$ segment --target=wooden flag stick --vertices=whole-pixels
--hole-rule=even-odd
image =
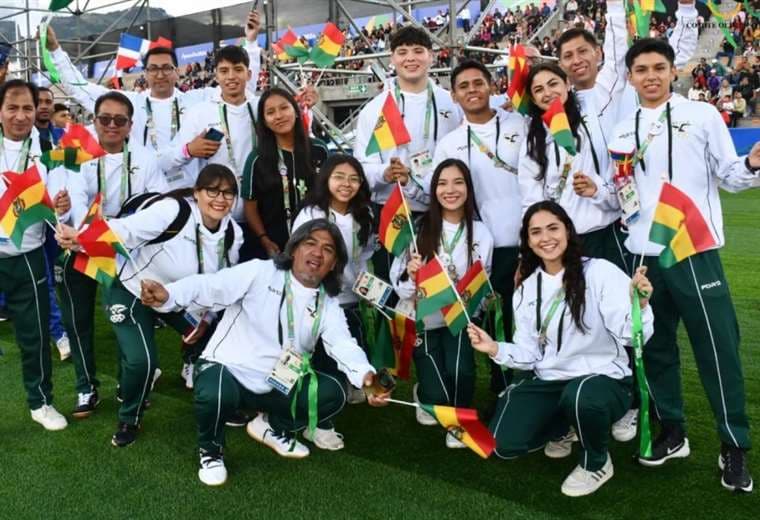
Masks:
[[[443,272],[447,279],[456,296],[458,301],[462,307],[463,312],[469,324],[473,323],[472,322],[465,305],[453,281],[449,276],[446,269],[436,253],[435,258],[441,267]]]
[[[418,408],[419,408],[419,404],[417,403],[400,400],[398,400],[390,398],[385,398],[384,401],[391,403],[399,404],[411,407]]]

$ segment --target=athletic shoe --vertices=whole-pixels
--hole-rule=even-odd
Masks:
[[[193,371],[194,365],[191,363],[183,363],[181,371],[181,376],[185,383],[186,390],[187,389],[193,390],[193,384]]]
[[[231,427],[243,427],[247,425],[253,418],[239,410],[232,415],[228,417],[225,421],[225,425]]]
[[[593,493],[597,490],[614,475],[614,470],[609,453],[607,459],[604,465],[600,470],[594,471],[588,471],[584,469],[579,465],[575,467],[562,484],[561,491],[564,495],[572,497],[577,497],[589,495]]]
[[[311,433],[308,427],[303,433],[304,438],[309,441],[312,442],[319,448],[331,451],[336,451],[344,448],[343,435],[335,431],[335,428],[326,429],[316,428],[313,435]]]
[[[445,439],[445,444],[447,448],[454,449],[459,449],[468,447],[457,437],[457,434],[453,432],[453,429],[447,432]]]
[[[419,424],[427,426],[432,426],[438,424],[437,420],[430,414],[418,406],[416,409],[416,419]],[[413,398],[415,403],[419,404],[420,402],[418,398],[418,389],[419,383],[416,383],[413,388]]]
[[[60,356],[60,360],[64,361],[70,358],[71,354],[70,343],[69,338],[65,335],[64,335],[56,341],[56,346]]]
[[[544,447],[544,452],[547,457],[554,459],[562,459],[572,454],[572,442],[578,442],[578,438],[574,429],[571,427],[567,434],[557,439],[548,442]]]
[[[684,458],[688,457],[690,453],[689,442],[684,433],[680,428],[664,428],[653,444],[651,457],[638,457],[639,463],[648,467],[655,467],[664,464],[667,460],[675,458]]]
[[[347,402],[350,404],[358,404],[366,401],[366,396],[363,389],[355,388],[353,385],[349,384],[347,394]]]
[[[97,391],[82,393],[78,393],[77,404],[71,415],[75,418],[80,419],[89,417],[95,410],[100,401]]]
[[[268,422],[259,414],[253,420],[248,423],[246,430],[250,437],[259,442],[264,444],[269,447],[282,457],[299,459],[308,456],[310,452],[308,447],[298,441],[295,436],[282,432],[276,432],[272,430]]]
[[[635,438],[637,434],[638,413],[639,409],[629,409],[624,416],[613,424],[611,429],[613,438],[619,442],[627,442]]]
[[[198,476],[201,482],[209,486],[219,486],[225,483],[227,479],[227,471],[224,463],[222,454],[209,454],[200,449],[200,467],[198,471]]]
[[[40,423],[47,431],[57,431],[65,429],[68,423],[65,417],[61,414],[51,405],[44,405],[39,408],[31,411],[31,416],[34,421]]]
[[[4,308],[0,308],[0,322],[3,322],[8,321],[9,317],[7,310]]]
[[[721,452],[718,461],[718,465],[722,473],[721,483],[724,488],[733,491],[737,491],[750,493],[753,489],[753,480],[748,470],[746,452],[744,449],[722,443]]]
[[[120,422],[118,426],[118,429],[112,437],[111,442],[113,446],[120,447],[125,447],[135,442],[137,436],[138,426]]]

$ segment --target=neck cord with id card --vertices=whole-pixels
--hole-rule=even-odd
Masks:
[[[278,172],[280,176],[282,184],[283,202],[288,233],[290,233],[293,216],[293,206],[290,197],[291,188],[289,175],[282,150],[278,146]],[[291,163],[293,170],[293,189],[295,196],[295,207],[299,206],[299,191],[296,187],[297,179],[295,169],[295,153],[291,151]]]
[[[360,247],[358,241],[359,224],[352,218],[352,241],[351,260],[354,265],[358,265],[360,254]],[[336,211],[331,208],[329,210],[329,215],[328,219],[333,223],[337,224],[335,215]]]
[[[130,173],[132,156],[128,149],[128,144],[125,142],[123,146],[123,154],[121,167],[120,190],[119,207],[131,196],[131,178]],[[98,159],[97,170],[98,192],[101,193],[102,201],[102,206],[106,207],[107,191],[107,186],[105,168],[105,162],[106,156],[103,156]]]
[[[601,177],[602,175],[600,170],[600,166],[598,157],[594,146],[592,137],[590,132],[583,118],[582,117],[580,122],[588,138],[594,164],[596,174]]]
[[[297,350],[296,343],[295,321],[294,314],[294,298],[292,288],[291,271],[286,271],[282,297],[279,308],[281,309],[284,303],[286,307],[287,331],[287,345],[283,343],[283,331],[281,318],[278,323],[278,335],[280,344],[286,349]],[[324,288],[321,284],[316,298],[315,307],[314,320],[312,324],[311,333],[312,345],[315,344],[319,336],[320,327],[325,304],[325,292]]]
[[[158,145],[156,127],[153,114],[152,104],[149,97],[146,97],[145,104],[145,108],[147,115],[147,121],[144,129],[143,142],[143,146],[147,146],[148,137],[153,149],[158,151]],[[180,127],[180,112],[178,100],[175,96],[172,103],[172,108],[170,134],[170,139],[173,140]]]
[[[447,245],[445,238],[445,231],[441,229],[441,245],[449,261],[448,265],[446,267],[450,278],[456,283],[458,280],[454,258],[454,252],[457,245],[463,234],[465,227],[464,222],[461,222],[455,234],[449,243]]]
[[[222,100],[219,103],[219,115],[228,155],[229,162],[234,174],[240,179],[240,173],[234,155],[234,150],[230,133],[228,115],[228,109],[226,104]],[[249,116],[251,129],[251,143],[252,149],[256,149],[256,139],[255,118],[250,103],[246,102],[246,105]]]
[[[557,186],[553,193],[547,196],[553,201],[559,203],[559,202],[564,191],[573,161],[574,156],[565,150],[566,156],[562,168]],[[554,143],[556,165],[559,169],[560,161],[560,154],[558,144]],[[546,195],[546,175],[544,175],[544,192]]]
[[[196,224],[196,252],[198,263],[198,274],[202,274],[205,273],[205,265],[203,247],[203,240],[201,230],[201,224]],[[217,271],[221,270],[224,266],[225,256],[224,240],[217,241]]]
[[[29,153],[31,146],[31,137],[24,140],[19,154],[14,165],[11,165],[6,162],[5,143],[4,144],[5,139],[2,130],[0,130],[0,156],[3,160],[4,167],[1,169],[4,171],[22,172],[26,170],[29,160]]]
[[[668,101],[665,109],[651,126],[649,131],[643,143],[639,141],[639,132],[641,109],[637,110],[635,118],[635,129],[636,153],[633,159],[633,168],[640,162],[642,172],[646,173],[646,166],[644,160],[644,156],[646,152],[656,135],[662,132],[663,121],[667,121],[668,153],[668,172],[669,180],[672,180],[673,174],[672,156],[673,154],[673,143],[670,102]]]
[[[471,144],[474,143],[478,150],[489,158],[493,163],[496,168],[503,169],[511,173],[516,174],[518,173],[516,169],[505,163],[498,155],[498,148],[500,133],[500,122],[498,116],[496,118],[496,135],[494,143],[494,147],[495,153],[491,151],[486,144],[482,142],[482,141],[469,125],[467,128],[467,140],[468,164],[472,165],[471,156]]]
[[[559,307],[565,300],[565,291],[563,286],[557,289],[552,298],[550,306],[546,316],[542,319],[541,315],[542,301],[542,273],[538,272],[537,279],[536,326],[536,330],[538,334],[538,345],[542,355],[548,342],[547,335],[548,326],[554,317]],[[558,327],[557,353],[560,350],[562,341],[562,330],[564,318],[564,311],[562,311]]]
[[[427,88],[427,100],[425,114],[425,118],[423,134],[423,139],[426,145],[430,135],[430,124],[432,119],[434,119],[434,131],[433,138],[437,143],[438,133],[438,126],[437,103],[435,99],[433,88],[430,81],[428,81]],[[397,81],[394,83],[395,89],[395,100],[400,106],[402,117],[405,117],[405,98]]]

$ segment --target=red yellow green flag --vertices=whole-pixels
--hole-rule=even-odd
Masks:
[[[491,292],[489,282],[488,276],[481,262],[478,260],[472,265],[461,279],[456,284],[456,289],[459,294],[461,299],[461,303],[458,301],[452,305],[442,309],[442,313],[447,326],[452,334],[456,335],[464,329],[468,323],[467,315],[474,315],[478,309],[483,299]]]
[[[278,60],[283,61],[287,61],[290,57],[285,49],[296,44],[298,37],[289,26],[288,29],[279,40],[272,45],[272,47]]]
[[[312,48],[310,55],[310,59],[317,67],[324,68],[331,66],[335,61],[345,40],[343,32],[332,22],[328,22],[325,26],[318,42],[316,46]]]
[[[610,150],[610,156],[615,166],[615,170],[614,177],[624,177],[633,175],[633,163],[634,153],[620,152]]]
[[[524,115],[528,113],[528,97],[526,93],[527,78],[529,70],[525,47],[518,44],[512,47],[510,51],[508,63],[508,71],[509,83],[507,91],[507,95],[511,102],[515,110]]]
[[[381,210],[379,228],[379,239],[386,249],[395,256],[400,256],[411,242],[413,237],[412,228],[411,217],[400,185],[397,183]]]
[[[1,176],[6,184],[6,190],[0,198],[0,226],[13,243],[20,249],[22,245],[24,234],[30,226],[45,221],[55,224],[56,220],[53,203],[39,174],[37,167],[33,165],[23,173],[6,172]]]
[[[497,446],[493,435],[486,426],[481,423],[475,409],[435,405],[419,404],[421,408],[434,417],[446,429],[468,447],[484,459],[489,457]]]
[[[411,142],[411,138],[406,127],[402,116],[392,94],[388,93],[374,130],[373,134],[368,143],[365,154],[369,155],[391,149],[407,143]]]
[[[277,43],[277,48],[284,52],[288,57],[297,59],[301,63],[305,62],[309,56],[309,50],[295,33],[288,26],[288,30]],[[279,59],[280,53],[276,50]]]
[[[110,228],[105,220],[101,218],[95,218],[87,228],[78,234],[78,241],[84,253],[78,253],[74,263],[74,268],[84,274],[108,286],[116,276],[117,268],[116,255],[119,254],[128,259],[129,254],[121,240]]]
[[[402,379],[408,379],[410,375],[410,369],[413,350],[416,344],[417,336],[416,322],[412,319],[400,313],[396,312],[390,322],[390,328],[395,365],[390,369],[392,374]]]
[[[41,160],[49,170],[61,165],[73,171],[79,171],[81,164],[88,161],[104,156],[106,153],[97,141],[84,126],[77,124],[71,124],[61,138],[59,142],[59,148],[52,150],[43,153]]]
[[[669,268],[688,257],[715,247],[716,243],[710,230],[700,211],[689,197],[670,183],[664,183],[662,189],[650,231],[649,240],[666,247],[659,255],[659,265],[664,268]]]
[[[662,13],[667,12],[665,6],[661,0],[640,0],[640,6],[643,11],[650,12],[660,12]]]
[[[102,219],[102,192],[98,192],[92,202],[88,211],[78,229],[80,230],[86,226],[91,224],[94,220],[98,219]]]
[[[433,257],[428,263],[421,267],[417,273],[416,279],[417,285],[417,297],[416,317],[419,322],[426,316],[434,313],[448,306],[458,302],[458,297],[456,292],[440,261],[437,257]]]
[[[569,121],[563,105],[558,96],[549,106],[543,115],[543,121],[548,126],[555,143],[565,149],[571,156],[577,153],[575,144],[575,140],[570,128]]]

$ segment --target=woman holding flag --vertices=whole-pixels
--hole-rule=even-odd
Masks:
[[[582,257],[582,243],[567,212],[554,201],[542,201],[531,206],[524,215],[521,233],[521,285],[513,296],[516,331],[512,343],[497,343],[476,325],[469,325],[468,332],[473,348],[488,355],[499,364],[520,370],[533,371],[535,377],[525,378],[510,386],[500,399],[490,427],[497,441],[496,455],[506,460],[545,447],[545,454],[553,459],[571,455],[572,439],[564,436],[559,443],[550,441],[567,432],[569,424],[574,427],[583,448],[579,455],[579,463],[562,484],[562,492],[569,496],[590,495],[613,476],[613,466],[607,450],[610,426],[628,410],[631,398],[631,372],[623,345],[631,344],[635,328],[642,331],[645,340],[652,336],[653,315],[648,303],[653,288],[645,276],[646,268],[638,270],[632,281],[618,268],[604,259],[591,259]],[[634,321],[629,291],[635,288],[640,292],[641,323]]]
[[[432,176],[430,190],[433,195],[429,208],[421,218],[412,253],[397,257],[392,264],[390,276],[394,288],[401,299],[418,298],[417,321],[423,321],[422,342],[414,350],[413,354],[419,382],[415,387],[415,401],[429,405],[438,404],[469,408],[473,399],[475,383],[475,371],[474,356],[464,329],[474,304],[462,309],[462,299],[455,297],[451,308],[439,307],[426,315],[419,303],[437,296],[431,292],[419,294],[421,268],[438,265],[438,279],[445,282],[443,289],[453,294],[455,284],[477,270],[490,273],[493,239],[485,224],[474,220],[476,205],[472,180],[467,166],[460,159],[446,159],[437,166]],[[424,425],[436,425],[436,420],[422,409],[417,407],[417,421]],[[459,448],[464,446],[454,435],[446,434],[446,447]],[[479,291],[470,291],[473,299]]]
[[[113,280],[106,294],[107,314],[118,340],[121,361],[119,425],[111,443],[121,448],[135,441],[158,360],[153,323],[157,313],[140,302],[141,280],[147,278],[169,283],[200,273],[212,273],[237,263],[239,250],[242,243],[242,231],[231,218],[230,213],[238,196],[236,179],[229,169],[221,165],[207,165],[200,173],[193,189],[175,191],[142,210],[123,218],[110,219],[106,227],[110,227],[116,243],[130,250],[130,258],[121,257],[111,273],[102,273]],[[205,340],[205,333],[214,316],[206,314],[197,316],[183,312],[161,313],[160,318],[181,333],[186,344]],[[96,217],[82,232],[64,225],[56,236],[62,248],[71,250],[82,244],[88,252],[82,238],[96,222],[105,223]],[[111,257],[116,257],[116,251],[111,247]],[[88,264],[94,260],[83,258]]]

